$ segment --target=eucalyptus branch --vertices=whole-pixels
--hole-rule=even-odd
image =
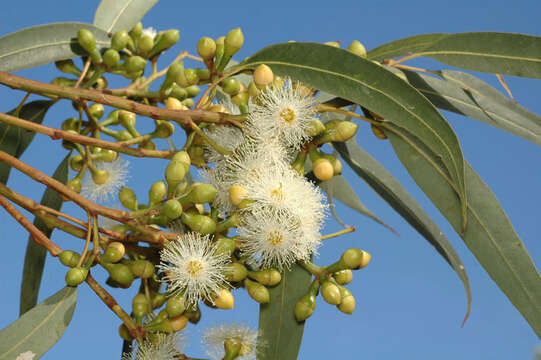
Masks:
[[[324,112],[330,112],[337,113],[345,115],[352,117],[377,125],[381,123],[381,122],[361,115],[354,112],[342,109],[337,108],[327,105],[320,104],[316,106],[317,111],[321,113]]]

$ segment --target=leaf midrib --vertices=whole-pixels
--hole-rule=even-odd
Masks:
[[[76,43],[76,41],[70,40],[67,41],[65,40],[62,41],[54,42],[38,44],[38,45],[25,48],[18,49],[8,53],[4,53],[3,55],[0,55],[0,59],[18,54],[19,53],[27,51],[39,49],[45,47],[61,45],[65,45],[73,43]],[[107,45],[110,43],[106,41],[104,41],[96,40],[96,44],[103,45]]]
[[[117,15],[113,20],[113,21],[110,26],[107,30],[107,32],[111,32],[114,27],[120,18],[123,13],[124,13],[126,9],[134,0],[129,0],[123,8],[119,11]]]

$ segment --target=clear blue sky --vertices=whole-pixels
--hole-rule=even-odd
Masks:
[[[440,226],[458,251],[469,274],[473,295],[472,313],[465,327],[459,327],[467,307],[462,284],[454,273],[430,245],[363,183],[346,170],[346,177],[354,183],[359,195],[368,207],[400,233],[398,237],[362,216],[339,205],[338,210],[347,223],[357,225],[358,232],[329,241],[322,249],[316,263],[325,265],[335,261],[343,250],[353,246],[365,249],[374,255],[372,262],[365,270],[356,273],[350,288],[358,303],[353,316],[346,316],[318,298],[317,310],[306,324],[300,359],[397,359],[530,359],[540,342],[526,322],[491,280],[444,219],[415,185],[393,153],[389,143],[376,140],[365,125],[360,127],[357,141],[375,156],[405,185]],[[239,60],[270,44],[291,40],[320,42],[342,40],[346,46],[354,39],[360,40],[369,49],[398,38],[431,32],[498,31],[527,33],[540,36],[539,16],[541,5],[539,1],[423,1],[406,2],[393,0],[363,2],[273,1],[259,8],[258,2],[226,2],[216,6],[207,1],[197,8],[187,2],[163,0],[144,17],[144,25],[161,29],[179,28],[182,37],[176,48],[195,52],[195,45],[201,36],[217,37],[240,25],[245,35],[245,46],[237,56]],[[541,255],[539,212],[541,173],[541,150],[538,146],[474,120],[444,113],[457,133],[466,157],[495,193],[538,266]],[[59,342],[42,359],[118,359],[121,345],[116,333],[119,321],[84,284],[80,289],[78,302],[73,321]],[[44,1],[18,0],[5,4],[0,15],[0,36],[32,25],[65,21],[91,22],[99,1]],[[0,223],[3,258],[0,262],[0,329],[17,319],[22,265],[28,235],[0,209]],[[242,291],[236,291],[236,308],[231,311],[212,311],[203,307],[203,318],[198,326],[188,325],[190,337],[189,356],[202,357],[199,329],[220,321],[245,321],[257,327],[257,305]],[[22,158],[39,169],[51,173],[64,152],[59,145],[40,134]],[[145,199],[150,184],[163,176],[164,161],[132,161],[131,186]],[[506,78],[519,104],[541,115],[540,81],[528,79]],[[65,268],[49,256],[45,270],[40,301],[64,286]],[[14,171],[8,185],[38,201],[43,189]],[[20,75],[48,82],[58,74],[51,65],[22,71]],[[23,94],[0,87],[1,111],[8,111],[19,102]],[[71,115],[71,106],[67,103],[47,114],[46,123],[54,127]],[[63,248],[82,249],[81,241],[56,232],[52,238]],[[112,294],[128,308],[132,292],[113,290]],[[325,232],[337,231],[338,225],[330,218]],[[435,69],[444,66],[434,62],[424,62],[425,66]],[[105,271],[95,271],[95,277],[104,282]],[[493,77],[483,76],[497,87]]]

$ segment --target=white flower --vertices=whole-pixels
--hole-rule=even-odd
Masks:
[[[19,354],[15,360],[33,360],[36,355],[36,354],[31,351],[26,351],[26,352]]]
[[[151,27],[148,27],[142,30],[142,36],[148,36],[153,39],[155,38],[157,34],[157,30]]]
[[[272,87],[263,92],[259,95],[260,105],[254,104],[248,116],[247,126],[249,134],[262,142],[266,141],[269,138],[276,138],[287,148],[292,148],[297,149],[310,137],[305,133],[312,119],[316,113],[314,106],[314,99],[296,87],[288,79],[283,87]]]
[[[184,336],[180,333],[166,335],[160,333],[155,342],[148,340],[143,341],[138,347],[137,351],[133,354],[127,353],[123,353],[121,360],[175,360],[179,358],[178,355],[182,354],[186,343]]]
[[[242,252],[258,262],[263,268],[274,267],[279,269],[288,268],[297,260],[308,260],[312,254],[316,253],[318,248],[321,243],[319,230],[313,223],[303,224],[302,220],[296,215],[286,211],[274,211],[269,208],[261,208],[256,212],[244,214],[242,220],[243,224],[238,229],[238,233],[241,239],[241,248]]]
[[[256,358],[256,344],[258,335],[258,331],[251,329],[248,325],[234,324],[228,325],[223,324],[218,326],[206,329],[201,340],[206,347],[206,354],[213,360],[223,359],[225,355],[224,342],[229,339],[233,339],[239,342],[241,346],[240,348],[239,355],[236,359],[241,360],[250,360]]]
[[[183,296],[188,307],[196,304],[200,298],[205,299],[213,303],[213,298],[226,284],[224,277],[225,266],[229,259],[225,254],[215,254],[216,248],[216,244],[211,241],[209,235],[203,236],[195,232],[180,235],[178,241],[170,241],[162,250],[160,254],[161,260],[160,269],[165,272],[165,280],[169,285],[168,292]]]
[[[92,201],[99,201],[101,202],[110,200],[109,198],[113,199],[116,195],[121,187],[125,185],[128,177],[128,170],[129,162],[119,158],[112,162],[108,162],[98,161],[94,162],[95,170],[105,170],[108,175],[104,182],[100,184],[96,184],[91,175],[91,171],[89,169],[85,176],[82,186],[81,195]]]
[[[212,125],[204,129],[208,136],[213,140],[219,145],[229,151],[233,151],[241,145],[245,140],[244,134],[240,129],[235,126]],[[208,161],[213,162],[223,159],[224,156],[216,151],[213,147],[209,145],[205,145],[205,149],[208,154]]]

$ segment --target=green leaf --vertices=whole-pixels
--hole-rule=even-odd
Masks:
[[[98,49],[109,46],[110,42],[105,31],[89,24],[74,22],[68,22],[64,23],[55,23],[27,28],[4,36],[0,38],[0,71],[4,71],[9,72],[37,66],[60,60],[76,57],[85,54],[84,50],[78,45],[76,37],[79,29],[88,29],[93,33],[96,39],[96,45]]]
[[[384,59],[391,59],[419,52],[432,45],[439,40],[449,35],[444,33],[434,33],[430,34],[425,34],[413,36],[397,40],[380,46],[367,52],[367,59],[380,61]]]
[[[363,204],[357,195],[354,190],[346,180],[345,178],[340,175],[335,175],[331,180],[325,181],[318,184],[320,188],[328,194],[331,203],[333,198],[337,199],[345,205],[354,210],[370,218],[398,235],[398,233],[390,226],[381,220]]]
[[[466,163],[466,178],[468,185],[467,190],[469,199],[467,208],[468,226],[462,237],[468,247],[495,282],[528,322],[537,335],[541,337],[541,278],[530,256],[495,196],[470,165]],[[443,214],[458,233],[460,233],[461,214],[460,205],[454,192],[449,184],[449,179],[428,164],[429,159],[419,155],[415,148],[417,143],[413,137],[409,138],[409,142],[391,132],[386,132],[398,156],[416,182]]]
[[[35,132],[26,130],[0,122],[0,150],[1,150],[15,157],[19,158],[23,153],[34,138]],[[25,104],[20,111],[18,117],[30,121],[40,124],[43,120],[46,112],[52,104],[52,101],[38,100]],[[8,179],[11,168],[6,163],[0,162],[0,182],[6,184]],[[9,112],[10,115],[14,115],[16,110],[16,109]]]
[[[471,291],[468,278],[464,267],[457,253],[439,228],[430,218],[417,202],[395,178],[375,159],[358,145],[354,139],[352,139],[345,143],[333,143],[333,147],[339,152],[342,157],[360,178],[362,179],[392,207],[416,230],[426,239],[447,262],[457,274],[463,283],[467,297],[467,308],[466,319],[469,314],[471,306]]]
[[[541,78],[541,37],[521,34],[492,32],[474,32],[466,33],[452,34],[441,39],[425,49],[416,52],[417,55],[429,57],[449,65],[469,70],[533,78]]]
[[[404,71],[410,84],[429,99],[436,107],[450,111],[481,121],[521,137],[541,146],[541,118],[509,99],[500,92],[488,84],[474,76],[463,72],[443,70],[439,72],[444,81],[431,76],[408,71]]]
[[[433,105],[413,87],[384,68],[345,50],[316,43],[287,43],[267,47],[239,64],[238,69],[254,68],[261,64],[265,64],[271,67],[276,74],[283,76],[289,76],[308,85],[365,107],[381,116],[385,119],[416,134],[429,149],[440,156],[441,160],[438,164],[448,173],[457,185],[457,191],[462,203],[464,218],[467,203],[464,176],[464,160],[459,142],[453,130]]]
[[[95,13],[93,24],[109,33],[114,33],[120,30],[131,30],[159,0],[102,0]]]
[[[304,322],[300,323],[296,321],[294,313],[295,305],[300,298],[308,291],[310,285],[311,275],[299,266],[295,264],[289,271],[285,270],[282,275],[282,280],[276,287],[269,288],[270,294],[270,303],[260,305],[259,323],[258,354],[258,360],[293,360],[297,359],[298,354],[302,339],[304,327]]]
[[[21,285],[20,306],[20,315],[22,315],[35,306],[37,303],[41,280],[47,252],[45,248],[35,243],[31,237],[29,237],[25,256],[22,281]],[[42,196],[41,204],[59,211],[62,204],[62,198],[60,194],[48,187]],[[71,154],[68,154],[54,172],[53,178],[63,183],[67,183],[69,170],[68,168],[69,160]],[[50,239],[53,229],[49,228],[41,219],[36,217],[33,224]]]
[[[7,327],[0,331],[0,359],[5,360],[11,360],[16,358],[20,354],[29,351],[35,354],[35,358],[38,359],[54,345],[60,338],[71,321],[75,309],[77,294],[77,288],[65,287],[26,313]]]

